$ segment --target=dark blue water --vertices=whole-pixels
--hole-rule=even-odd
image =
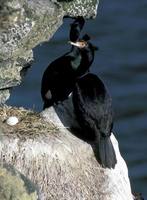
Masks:
[[[125,0],[121,1],[117,0],[112,0],[110,1],[102,0],[99,7],[97,19],[88,21],[84,31],[91,35],[93,41],[101,49],[97,52],[92,71],[101,77],[108,87],[113,99],[113,104],[115,115],[115,124],[114,131],[119,141],[121,151],[128,165],[133,191],[141,192],[147,199],[147,0],[133,0],[135,1]],[[33,65],[21,86],[13,90],[11,97],[8,103],[12,105],[23,106],[27,108],[33,108],[39,111],[42,107],[42,101],[40,95],[40,83],[43,72],[49,63],[59,56],[66,52],[71,47],[67,44],[68,38],[69,20],[65,20],[63,25],[54,36],[51,41],[35,48],[34,51],[35,61]]]

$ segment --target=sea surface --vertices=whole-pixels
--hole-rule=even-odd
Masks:
[[[92,72],[97,74],[103,80],[110,92],[113,100],[113,105],[115,117],[114,122],[114,132],[119,142],[121,152],[127,163],[133,191],[142,193],[145,199],[147,199],[147,0],[102,0],[99,5],[97,18],[94,20],[88,20],[82,33],[88,33],[91,37],[94,44],[99,47],[99,51],[96,52],[95,60],[92,67]],[[34,54],[35,60],[32,68],[28,72],[21,86],[14,88],[11,97],[7,103],[11,105],[20,106],[41,111],[42,107],[42,102],[40,94],[40,87],[42,75],[45,69],[51,61],[62,55],[70,49],[70,45],[68,43],[68,36],[70,24],[73,21],[65,18],[63,26],[59,29],[51,40],[40,45],[34,49]]]

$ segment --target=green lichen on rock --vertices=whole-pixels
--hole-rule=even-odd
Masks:
[[[32,48],[43,41],[48,40],[62,23],[62,19],[64,15],[64,12],[59,5],[47,0],[40,1],[40,0],[37,1],[33,0],[29,1],[23,0],[20,1],[16,0],[12,1],[8,0],[7,1],[1,0],[2,2],[0,9],[0,54],[0,88],[3,92],[0,91],[3,101],[0,101],[1,104],[6,101],[9,96],[7,91],[5,92],[4,90],[20,84],[21,80],[21,71],[32,62],[33,58]]]
[[[38,195],[37,194],[36,189],[32,183],[26,178],[18,172],[11,166],[1,166],[0,169],[0,200],[36,200],[38,199]]]
[[[76,0],[72,1],[72,0],[71,1],[65,0],[66,1],[61,1],[61,2],[63,6],[63,8],[66,13],[66,15],[68,15],[69,17],[69,15],[74,17],[75,16],[79,15],[80,16],[84,16],[86,18],[92,18],[96,17],[97,12],[97,8],[99,1],[100,0]]]
[[[9,58],[0,62],[0,89],[10,88],[19,84],[20,84],[21,80],[21,77],[22,73],[21,73],[23,69],[28,68],[29,64],[30,66],[33,60],[33,55],[32,50],[28,51],[25,52],[21,54],[16,58],[16,57]]]
[[[11,13],[6,16],[9,20],[10,21],[6,24],[6,28],[3,24],[3,29],[1,29],[0,40],[0,44],[3,48],[0,49],[0,58],[1,60],[5,54],[5,59],[11,57],[16,57],[22,54],[26,51],[31,49],[41,42],[46,40],[53,34],[53,30],[55,30],[54,24],[55,25],[57,29],[57,23],[58,19],[59,21],[60,26],[62,23],[60,17],[63,17],[63,12],[60,8],[60,7],[47,0],[39,1],[35,2],[37,1],[30,0],[32,1],[22,1],[18,3],[21,11],[20,10],[21,15],[15,16],[16,17],[11,16]],[[6,29],[7,26],[7,31]]]

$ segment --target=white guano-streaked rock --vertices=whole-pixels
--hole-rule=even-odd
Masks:
[[[76,200],[134,200],[131,191],[127,167],[123,159],[120,154],[118,144],[113,134],[111,137],[112,143],[113,143],[117,158],[117,164],[114,169],[105,169],[100,166],[95,157],[91,145],[76,137],[68,127],[78,127],[75,120],[72,105],[70,99],[62,104],[47,109],[40,114],[21,109],[13,108],[5,108],[0,110],[0,162],[2,166],[3,164],[12,165],[18,171],[37,186],[40,200]],[[15,115],[21,119],[16,126],[8,126],[4,120],[10,115]]]
[[[100,187],[97,188],[98,190],[97,198],[91,198],[94,200],[98,199],[107,200],[133,200],[133,196],[131,192],[130,180],[129,179],[128,173],[128,169],[126,164],[120,153],[119,149],[119,145],[113,133],[112,132],[111,139],[112,143],[114,147],[117,159],[117,163],[114,169],[105,169],[98,165],[99,166],[100,174],[95,174],[95,176],[100,176],[99,178],[100,180],[103,176],[103,180]],[[63,131],[65,131],[63,126],[70,127],[78,127],[78,125],[75,119],[73,108],[72,104],[70,99],[65,101],[65,103],[49,108],[42,112],[41,115],[46,121],[53,121],[51,122],[55,124]]]

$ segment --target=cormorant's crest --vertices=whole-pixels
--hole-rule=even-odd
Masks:
[[[83,39],[86,43],[87,42],[91,39],[89,35],[87,34],[86,34],[82,37],[82,41]],[[99,47],[97,47],[92,44],[91,45],[92,47],[94,51],[100,50],[99,49]]]
[[[89,35],[87,34],[86,34],[81,38],[85,41],[89,41],[91,39]]]

